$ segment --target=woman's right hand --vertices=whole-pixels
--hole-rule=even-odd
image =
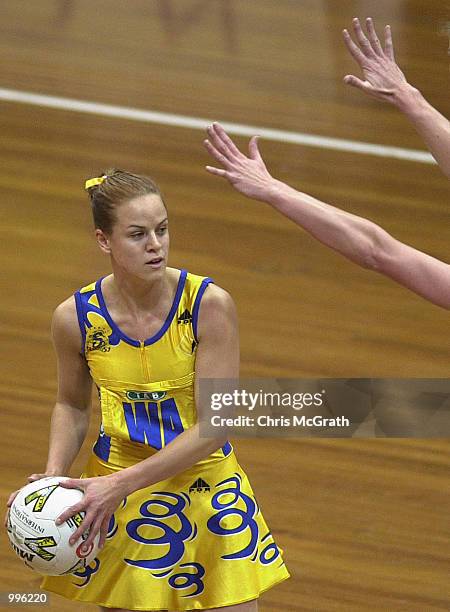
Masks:
[[[19,489],[10,494],[7,503],[7,510],[5,515],[4,524],[5,528],[7,528],[8,520],[9,510],[15,498],[21,489]],[[30,483],[46,477],[50,474],[40,473],[35,473],[30,475],[27,479],[29,484]]]

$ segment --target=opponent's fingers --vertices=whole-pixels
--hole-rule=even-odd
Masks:
[[[395,57],[393,43],[391,30],[390,25],[386,25],[385,28],[385,45],[384,43],[385,51],[386,55],[393,61],[395,61]]]
[[[213,167],[209,166],[206,166],[206,169],[209,173],[226,178],[228,174],[226,170]]]
[[[373,88],[370,85],[367,81],[363,81],[355,76],[353,75],[346,75],[344,78],[344,83],[361,90],[367,93],[371,93]]]
[[[363,53],[367,57],[374,57],[375,54],[370,42],[367,38],[361,26],[360,22],[358,18],[354,18],[352,22],[355,35],[358,42]]]
[[[377,98],[386,100],[392,97],[392,91],[388,89],[374,87],[372,84],[367,81],[363,81],[359,79],[353,75],[346,75],[343,82],[363,91],[368,94],[373,96]]]
[[[218,123],[214,122],[212,127],[213,127],[214,132],[218,135],[222,142],[226,145],[228,149],[233,155],[243,157],[243,155],[234,142],[226,132],[224,128]]]
[[[368,17],[366,20],[366,24],[368,36],[372,48],[377,55],[381,57],[384,55],[383,49],[381,45],[377,34],[374,26],[372,18]]]
[[[351,37],[347,29],[344,29],[343,32],[344,41],[348,50],[357,63],[362,67],[363,64],[366,59],[365,55],[363,54],[361,50],[356,44]]]
[[[234,159],[235,155],[230,149],[226,142],[222,139],[220,133],[212,126],[208,126],[207,129],[208,138],[211,143],[224,157],[230,161]]]
[[[258,146],[258,141],[259,137],[258,136],[254,136],[250,139],[249,144],[249,155],[252,160],[257,160],[263,162]]]
[[[204,140],[204,145],[207,150],[212,157],[226,168],[230,166],[230,161],[219,151],[215,145],[215,143],[213,144],[208,140]]]

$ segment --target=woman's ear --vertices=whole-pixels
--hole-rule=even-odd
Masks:
[[[110,245],[109,238],[101,229],[96,229],[95,232],[95,236],[98,244],[100,248],[105,254],[109,254],[111,253],[111,249]]]

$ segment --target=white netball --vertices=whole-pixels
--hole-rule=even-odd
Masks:
[[[56,525],[55,521],[64,510],[78,503],[83,498],[83,492],[78,489],[67,489],[58,485],[66,477],[47,477],[28,484],[19,491],[10,509],[7,528],[10,541],[14,550],[27,566],[43,575],[59,575],[71,573],[88,565],[96,556],[98,549],[99,534],[88,551],[82,553],[81,548],[88,535],[87,531],[73,546],[68,543],[70,538],[84,518],[84,513],[80,513],[70,518],[60,525]]]

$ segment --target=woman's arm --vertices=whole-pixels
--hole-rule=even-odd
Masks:
[[[418,89],[409,84],[395,60],[390,26],[385,26],[385,43],[383,49],[380,43],[371,18],[366,19],[367,37],[365,34],[358,19],[356,17],[353,21],[353,30],[358,45],[352,39],[348,31],[343,31],[345,43],[351,55],[355,59],[363,74],[363,80],[353,75],[347,75],[343,78],[345,83],[355,87],[380,100],[390,102],[406,115],[424,141],[444,173],[450,178],[450,122],[426,101]]]
[[[84,441],[88,428],[90,416],[92,380],[85,360],[80,354],[80,335],[74,298],[71,297],[56,308],[52,321],[52,337],[57,359],[58,381],[58,387],[57,396],[51,419],[49,447],[48,457],[45,472],[31,474],[28,478],[30,482],[49,476],[67,474]],[[8,499],[7,506],[10,507],[18,491],[14,491]]]
[[[370,221],[339,209],[298,191],[271,177],[259,152],[256,137],[251,139],[249,147],[249,158],[242,154],[220,125],[216,124],[208,128],[208,138],[205,142],[205,146],[213,158],[221,164],[224,168],[206,167],[209,172],[227,179],[236,190],[251,198],[265,202],[299,225],[319,241],[361,266],[377,271],[391,278],[437,305],[450,309],[450,269],[449,265],[402,243],[395,239],[380,227]]]
[[[70,539],[76,541],[86,529],[90,527],[90,534],[84,545],[88,547],[100,530],[100,544],[104,543],[110,518],[123,498],[135,491],[171,477],[187,469],[219,448],[227,441],[223,434],[213,438],[207,438],[201,435],[199,421],[197,424],[180,434],[169,444],[147,459],[111,475],[96,478],[67,480],[61,486],[82,488],[85,492],[83,500],[77,505],[70,508],[59,517],[61,522],[79,511],[85,511],[86,515],[84,521]],[[228,293],[214,285],[209,285],[200,304],[198,331],[198,343],[195,370],[195,390],[198,421],[209,416],[208,406],[202,406],[198,400],[199,396],[198,384],[201,379],[212,379],[216,378],[235,379],[239,376],[239,349],[237,315],[234,303]]]
[[[80,353],[80,335],[76,312],[75,299],[71,297],[60,305],[55,311],[52,322],[52,336],[57,359],[58,387],[56,402],[51,419],[49,450],[45,475],[62,475],[67,474],[82,445],[87,433],[90,417],[92,381],[86,361]]]

